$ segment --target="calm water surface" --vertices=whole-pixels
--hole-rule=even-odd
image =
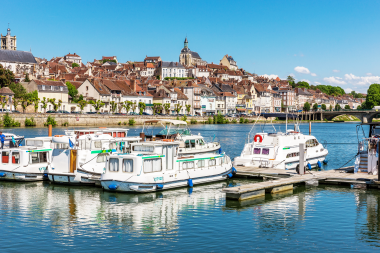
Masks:
[[[47,182],[29,183],[18,183],[0,182],[0,250],[4,252],[79,251],[137,251],[160,252],[171,250],[185,252],[228,251],[291,251],[295,252],[316,251],[354,251],[369,252],[378,251],[380,244],[380,191],[330,186],[308,187],[297,187],[292,191],[244,202],[227,201],[220,189],[253,182],[253,180],[234,179],[228,181],[198,186],[191,190],[186,188],[147,194],[125,194],[105,192],[98,188],[60,186],[52,185]],[[333,169],[342,166],[356,154],[357,144],[356,124],[344,123],[313,124],[312,132],[320,142],[326,141],[330,153],[328,157],[329,164],[322,169]],[[193,133],[199,133],[210,139],[214,138],[220,141],[225,152],[233,158],[241,153],[247,134],[253,125],[197,125],[191,127]],[[20,128],[4,130],[29,137],[47,135],[47,129],[37,128],[31,129]],[[128,135],[137,135],[142,127],[131,127]],[[63,128],[55,128],[53,134],[63,134]],[[301,131],[308,133],[308,125],[301,125]],[[278,129],[285,130],[285,125],[274,125]],[[261,127],[257,126],[255,130],[259,131]]]

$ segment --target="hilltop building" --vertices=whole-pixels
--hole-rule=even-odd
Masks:
[[[1,49],[10,50],[16,50],[17,48],[17,40],[16,36],[11,36],[11,32],[10,28],[7,29],[7,33],[4,37],[1,33]]]
[[[220,59],[220,65],[229,66],[227,67],[231,70],[237,70],[238,68],[236,61],[235,61],[231,55],[230,57],[227,53],[222,59],[221,61]]]
[[[190,50],[188,47],[188,41],[186,36],[184,43],[184,47],[181,51],[179,58],[179,60],[180,64],[181,64],[188,67],[192,66],[201,65],[206,65],[207,63],[207,62],[202,60],[198,53]]]

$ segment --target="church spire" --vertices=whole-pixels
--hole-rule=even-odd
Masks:
[[[186,36],[184,43],[184,48],[188,48],[188,41]]]

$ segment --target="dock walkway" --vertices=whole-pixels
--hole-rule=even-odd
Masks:
[[[305,175],[299,175],[293,170],[287,171],[289,170],[274,169],[251,167],[242,167],[239,166],[235,167],[237,171],[236,177],[245,177],[264,178],[265,181],[257,183],[248,184],[230,188],[224,188],[223,190],[226,194],[227,199],[244,200],[259,197],[265,195],[265,193],[276,193],[278,192],[292,190],[294,184],[308,183],[313,184],[317,183],[326,184],[345,184],[362,185],[366,187],[372,187],[379,188],[378,175],[370,175],[366,173],[353,173],[353,167],[348,167],[336,170],[316,171],[307,171]]]

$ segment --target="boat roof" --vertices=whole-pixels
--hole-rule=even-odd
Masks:
[[[78,140],[83,140],[87,138],[90,138],[90,140],[114,140],[114,137],[111,136],[107,134],[88,134],[86,135],[80,135],[82,136],[78,137]]]
[[[137,145],[148,146],[154,146],[171,145],[177,145],[181,144],[177,141],[168,142],[164,141],[146,141],[144,142],[134,143],[131,145],[139,146]],[[137,152],[139,152],[138,150]]]
[[[179,120],[162,119],[158,119],[156,120],[148,120],[144,121],[144,125],[146,123],[163,123],[163,124],[167,123],[175,125],[187,125],[187,122]]]

